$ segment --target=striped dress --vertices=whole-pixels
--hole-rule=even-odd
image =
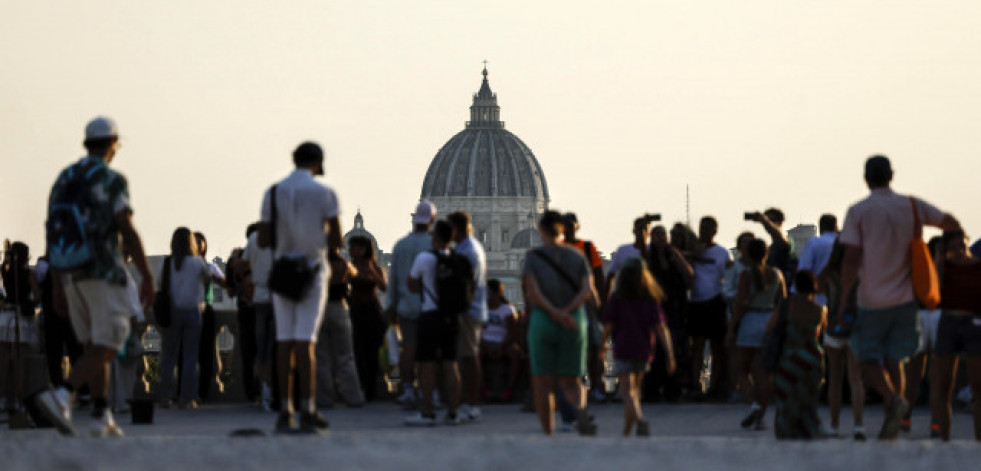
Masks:
[[[787,334],[779,365],[774,377],[776,405],[775,434],[778,439],[808,439],[820,437],[821,425],[818,413],[818,406],[821,384],[823,379],[824,353],[816,334],[818,327],[817,323],[803,321],[800,317],[791,316],[787,328]]]

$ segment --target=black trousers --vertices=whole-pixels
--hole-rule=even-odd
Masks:
[[[198,397],[203,401],[207,400],[212,386],[215,381],[215,369],[217,360],[216,355],[216,315],[213,308],[209,303],[206,307],[202,315],[202,330],[200,340],[198,353],[199,373],[199,386]]]
[[[259,395],[259,389],[255,373],[255,362],[257,355],[256,318],[255,308],[249,303],[239,302],[238,307],[238,334],[236,339],[240,350],[242,370],[241,376],[246,397],[250,402],[257,399]]]
[[[383,342],[387,327],[382,315],[380,305],[371,304],[370,305],[351,309],[354,356],[359,378],[366,401],[370,401],[376,399],[379,370],[379,350]]]
[[[51,383],[56,386],[64,385],[65,381],[65,372],[62,366],[63,357],[67,355],[73,365],[83,353],[83,346],[77,339],[69,318],[58,316],[52,312],[45,311],[43,316],[44,338],[44,343],[47,365]]]

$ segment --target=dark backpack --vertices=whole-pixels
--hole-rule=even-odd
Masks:
[[[100,162],[88,168],[78,165],[70,166],[58,179],[64,179],[64,187],[56,199],[49,201],[48,216],[45,224],[46,232],[47,256],[50,266],[57,270],[69,271],[81,268],[92,262],[95,257],[94,239],[98,237],[97,231],[86,224],[86,216],[92,210],[91,187],[106,167],[104,163]]]
[[[439,312],[445,316],[459,315],[468,311],[473,299],[475,285],[473,268],[468,258],[455,252],[444,254],[438,251],[432,251],[436,258],[435,277],[436,293],[435,297]]]

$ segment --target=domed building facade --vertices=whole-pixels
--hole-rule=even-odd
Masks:
[[[456,134],[440,148],[429,167],[422,187],[421,198],[433,202],[441,216],[457,211],[466,211],[472,218],[475,237],[482,242],[487,254],[488,277],[501,279],[506,287],[508,297],[513,300],[520,300],[519,272],[526,250],[541,245],[541,238],[537,231],[537,218],[548,208],[549,194],[544,173],[532,151],[520,138],[505,129],[505,124],[501,119],[496,94],[491,91],[486,68],[482,71],[483,80],[470,108],[470,121],[465,122],[465,129]]]

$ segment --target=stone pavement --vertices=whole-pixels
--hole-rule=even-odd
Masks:
[[[973,441],[970,414],[954,413],[954,441],[948,444],[927,440],[928,410],[916,409],[913,432],[892,443],[866,442],[861,444],[848,439],[808,442],[777,442],[771,430],[750,433],[737,427],[747,408],[741,405],[707,404],[645,405],[645,414],[652,424],[652,438],[621,438],[622,406],[613,403],[591,407],[600,429],[598,437],[580,437],[574,433],[558,433],[553,437],[542,436],[534,414],[520,412],[517,405],[484,406],[484,417],[477,423],[421,429],[406,428],[401,422],[406,413],[394,404],[373,404],[361,409],[335,408],[324,411],[332,426],[326,437],[271,435],[275,415],[247,405],[207,405],[191,411],[157,409],[154,425],[131,425],[127,415],[116,415],[127,436],[121,439],[66,438],[51,429],[18,430],[0,429],[0,471],[63,469],[70,470],[127,470],[206,469],[216,470],[343,469],[442,469],[485,470],[546,468],[553,469],[743,469],[868,469],[872,467],[893,470],[974,469],[981,460],[981,445]],[[881,406],[873,406],[866,412],[866,428],[874,438],[881,423]],[[252,427],[268,432],[269,437],[229,437],[230,431]],[[76,427],[87,433],[90,419],[84,411],[76,411]],[[844,410],[842,432],[850,436],[851,410]]]

